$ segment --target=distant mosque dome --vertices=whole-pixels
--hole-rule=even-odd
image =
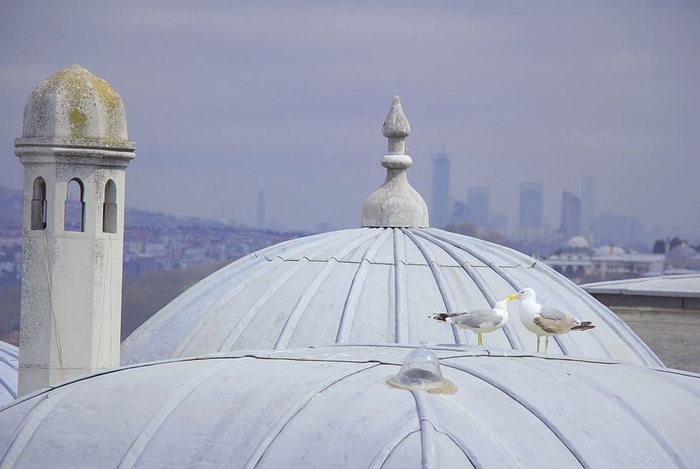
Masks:
[[[247,351],[137,365],[71,381],[15,401],[0,412],[0,434],[7,435],[0,447],[0,464],[15,468],[52,467],[57,460],[66,467],[153,467],[186,468],[252,467],[261,468],[300,467],[407,468],[430,467],[692,467],[700,456],[695,429],[700,418],[700,375],[599,360],[536,357],[510,352],[489,352],[460,347],[435,347],[430,350],[439,362],[442,378],[452,385],[446,392],[396,387],[389,382],[398,375],[412,349],[398,346],[339,346],[279,351]]]
[[[18,349],[13,345],[0,341],[0,407],[17,398],[18,370]]]
[[[665,262],[669,267],[681,268],[689,266],[696,259],[700,258],[700,254],[694,249],[684,244],[676,246],[667,253],[665,257]]]
[[[549,353],[580,357],[611,359],[654,366],[662,365],[658,358],[617,316],[577,286],[541,262],[509,248],[427,226],[427,214],[405,176],[411,158],[402,154],[408,125],[389,133],[389,153],[381,162],[387,169],[386,183],[369,198],[363,210],[363,228],[326,233],[288,241],[254,253],[232,263],[193,286],[162,309],[127,338],[122,346],[122,364],[244,349],[279,349],[337,344],[414,344],[421,340],[441,344],[477,344],[475,333],[429,319],[430,314],[487,308],[523,287],[534,287],[540,299],[597,325],[594,333],[571,333],[557,337]],[[515,320],[484,338],[486,346],[519,351],[535,352],[536,337]],[[402,111],[396,98],[386,122],[403,122],[395,114]],[[510,304],[510,315],[517,315],[517,301]],[[402,203],[406,196],[412,203]]]
[[[566,248],[571,249],[580,250],[589,249],[590,247],[589,243],[584,237],[580,236],[575,236],[568,240],[566,244]]]
[[[74,141],[78,140],[87,144],[96,143],[103,147],[112,145],[123,146],[128,141],[127,132],[126,117],[123,103],[117,92],[105,81],[78,65],[73,65],[46,79],[35,88],[25,106],[22,138],[17,140],[20,147],[23,140],[31,140],[35,145],[38,139],[63,141],[68,140]]]

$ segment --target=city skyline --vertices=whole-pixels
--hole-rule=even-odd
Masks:
[[[545,185],[543,221],[550,226],[558,226],[560,196],[565,189],[587,198],[578,190],[582,174],[596,175],[596,212],[637,218],[649,227],[660,225],[664,235],[689,236],[700,231],[700,201],[694,188],[700,162],[695,156],[694,126],[700,119],[700,63],[694,59],[700,7],[691,2],[473,2],[375,2],[358,5],[328,5],[309,0],[279,4],[232,5],[212,2],[124,2],[109,4],[7,2],[0,5],[0,160],[0,185],[21,187],[21,166],[13,153],[14,138],[20,137],[23,107],[32,89],[49,76],[76,62],[111,83],[120,94],[126,106],[130,140],[136,142],[136,157],[127,174],[127,202],[131,207],[257,225],[259,190],[265,190],[266,225],[311,230],[322,224],[334,229],[360,226],[362,203],[385,179],[380,161],[387,148],[380,128],[393,94],[399,94],[413,131],[406,144],[414,163],[407,176],[432,209],[431,156],[444,147],[450,154],[453,195],[464,198],[466,187],[490,187],[490,211],[507,215],[512,227],[517,223],[519,183],[539,180]]]

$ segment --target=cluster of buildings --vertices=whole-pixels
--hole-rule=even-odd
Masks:
[[[170,215],[126,208],[124,238],[124,273],[129,276],[152,270],[168,270],[194,267],[233,260],[267,246],[304,235],[298,232],[280,232],[262,228],[254,228],[241,225],[194,218],[178,218]],[[6,210],[13,210],[12,216],[2,217],[0,225],[0,284],[16,284],[21,278],[22,247],[21,218],[21,191],[1,188],[2,202]]]
[[[652,242],[663,237],[661,232],[647,233],[642,222],[633,217],[595,212],[595,178],[590,174],[581,178],[581,197],[569,191],[563,191],[558,228],[547,226],[544,222],[544,185],[540,182],[524,182],[520,184],[517,227],[509,230],[507,214],[491,211],[489,187],[468,187],[466,201],[454,200],[450,195],[450,156],[443,150],[433,156],[431,225],[481,237],[513,247],[541,259],[560,273],[577,282],[613,280],[669,273],[689,273],[700,271],[700,253],[685,244],[660,252],[652,253]],[[494,230],[501,235],[494,236]]]
[[[168,270],[194,267],[220,262],[233,260],[270,245],[301,236],[299,232],[280,232],[199,219],[181,219],[169,216],[127,209],[124,245],[124,274],[129,275],[151,270]]]
[[[517,225],[511,226],[506,213],[491,210],[490,201],[490,188],[481,186],[467,187],[466,201],[454,199],[450,192],[450,157],[444,150],[433,155],[433,164],[431,226],[443,228],[450,225],[470,224],[477,229],[497,229],[506,237],[518,243],[543,243],[551,247],[559,245],[574,236],[583,236],[599,245],[634,246],[638,251],[640,246],[647,245],[662,236],[661,230],[657,228],[649,232],[641,221],[633,217],[596,211],[595,202],[595,176],[585,174],[581,179],[580,196],[569,190],[562,192],[560,219],[558,226],[548,226],[544,221],[544,186],[542,182],[521,182],[519,190]]]
[[[645,253],[629,252],[620,247],[606,245],[597,248],[591,247],[586,239],[580,236],[575,236],[568,241],[565,246],[544,259],[544,263],[578,283],[626,279],[667,274],[687,274],[700,272],[700,253],[683,243],[671,248],[667,242],[665,252],[659,253]]]

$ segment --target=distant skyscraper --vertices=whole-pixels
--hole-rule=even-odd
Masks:
[[[538,229],[542,227],[543,213],[543,187],[542,183],[521,183],[520,190],[519,221],[519,227],[522,229]]]
[[[260,230],[265,228],[265,220],[266,216],[265,211],[266,210],[265,203],[265,193],[263,189],[260,189],[258,195],[257,218],[257,226]]]
[[[433,159],[432,201],[432,208],[430,215],[431,226],[442,228],[449,222],[449,159],[447,153],[441,152],[435,155]]]
[[[588,174],[582,177],[581,182],[581,223],[582,233],[588,234],[593,231],[593,224],[595,217],[595,176]]]
[[[468,210],[468,220],[478,226],[486,226],[489,221],[489,187],[470,187],[468,190],[467,204]]]
[[[561,216],[559,232],[567,238],[580,235],[581,233],[581,226],[580,222],[581,216],[581,202],[578,197],[571,193],[564,190],[562,199]]]
[[[595,239],[597,245],[606,245],[627,246],[642,242],[644,234],[644,226],[639,219],[632,217],[621,215],[601,213],[596,220],[595,229]]]

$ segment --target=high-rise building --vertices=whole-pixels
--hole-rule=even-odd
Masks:
[[[582,176],[581,183],[581,221],[580,221],[583,234],[590,234],[593,230],[593,223],[595,219],[595,177],[590,174]]]
[[[565,191],[563,193],[561,211],[561,216],[559,230],[560,233],[567,238],[580,235],[581,233],[581,202],[577,196],[569,192]]]
[[[595,231],[595,237],[597,245],[608,245],[625,246],[637,244],[644,241],[644,225],[640,220],[634,217],[606,213],[602,213],[596,218]]]
[[[468,190],[467,204],[468,212],[468,221],[478,226],[486,226],[489,221],[489,187],[470,187]]]
[[[435,155],[433,159],[432,201],[432,209],[430,213],[431,219],[431,226],[441,228],[445,226],[449,220],[449,166],[450,166],[448,154],[443,151]]]
[[[519,228],[528,230],[532,229],[536,230],[541,228],[543,217],[543,187],[542,183],[521,183],[520,190],[519,219]]]

